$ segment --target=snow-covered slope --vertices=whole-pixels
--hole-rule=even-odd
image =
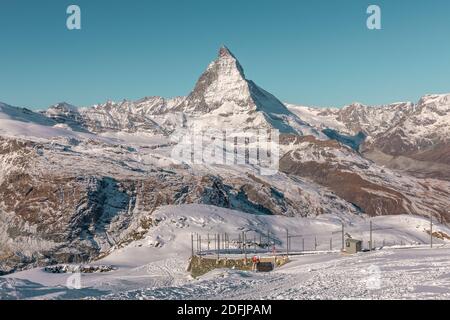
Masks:
[[[369,106],[358,103],[351,104],[342,108],[327,108],[299,106],[291,104],[287,104],[288,108],[294,113],[304,118],[305,121],[320,128],[329,128],[334,129],[342,133],[352,135],[356,134],[361,131],[367,135],[373,137],[385,132],[393,127],[397,126],[404,117],[409,115],[414,109],[416,105],[409,103],[397,103],[381,106]]]
[[[352,256],[340,255],[341,239],[341,223],[352,237],[363,240],[365,248],[369,239],[369,219],[349,215],[321,215],[315,218],[259,216],[217,207],[201,205],[163,206],[152,214],[155,224],[141,239],[115,251],[111,255],[90,264],[113,266],[115,271],[99,274],[82,274],[79,279],[80,290],[70,290],[65,286],[72,274],[50,274],[38,268],[0,277],[0,298],[36,298],[59,299],[91,298],[100,299],[220,299],[240,298],[247,299],[312,299],[316,298],[329,299],[375,297],[393,298],[424,297],[422,286],[433,285],[434,297],[442,297],[442,287],[447,285],[448,263],[444,263],[449,248],[430,250],[420,246],[428,241],[429,220],[414,216],[378,217],[371,220],[374,228],[373,241],[377,249],[384,245],[384,249]],[[286,244],[286,228],[293,234],[303,235],[307,255],[291,256],[291,262],[272,273],[259,273],[231,270],[217,270],[194,280],[186,270],[191,250],[191,234],[199,234],[203,236],[227,233],[232,241],[245,230],[249,239],[264,237],[269,232],[277,250],[284,251]],[[370,272],[376,266],[382,290],[366,285],[375,271]],[[291,239],[292,254],[303,248],[302,240]],[[450,235],[450,228],[436,225],[435,230]],[[435,239],[435,248],[448,244],[448,240]],[[439,263],[439,268],[424,269],[425,262],[430,264]],[[267,254],[265,249],[257,249],[257,254],[263,256]],[[207,245],[204,241],[202,251],[207,254]],[[249,248],[249,255],[256,254]],[[317,251],[313,250],[317,241]],[[333,246],[330,251],[330,238]]]
[[[325,109],[288,105],[289,109],[310,124],[322,130],[327,128],[332,129],[339,133],[353,136],[361,132],[367,136],[364,144],[360,149],[366,156],[381,164],[413,174],[420,177],[432,177],[450,179],[450,94],[430,95],[422,97],[417,104],[409,103],[396,103],[388,105],[372,107],[357,103],[341,108],[331,108]]]
[[[66,129],[52,129],[51,135],[34,138],[44,127],[40,127],[25,138],[0,137],[0,239],[0,256],[8,258],[0,259],[0,270],[11,271],[33,265],[72,261],[76,259],[89,260],[140,237],[140,228],[149,228],[152,212],[160,206],[171,204],[198,203],[210,204],[256,214],[295,216],[314,216],[325,213],[336,214],[346,213],[358,215],[358,209],[344,199],[338,198],[326,189],[307,181],[290,177],[281,173],[271,177],[261,177],[258,170],[249,165],[235,166],[190,166],[177,164],[170,157],[172,145],[166,140],[154,137],[140,141],[129,134],[110,137],[79,133]]]
[[[372,139],[371,143],[381,143],[381,141],[401,135],[402,144],[397,147],[393,146],[392,152],[404,152],[409,149],[416,150],[436,143],[448,141],[450,137],[450,93],[441,95],[429,95],[422,97],[417,104],[409,103],[397,103],[381,106],[368,106],[356,103],[340,108],[330,108],[324,109],[299,106],[288,104],[288,108],[309,123],[320,128],[331,128],[343,133],[354,135],[361,131]]]
[[[407,115],[402,117],[398,123],[387,130],[379,133],[374,137],[374,141],[370,142],[369,146],[374,146],[385,153],[393,155],[410,155],[411,157],[421,159],[420,154],[424,152],[435,153],[437,148],[446,148],[448,154],[450,143],[450,94],[448,95],[429,95],[422,98],[418,103],[412,107]],[[429,157],[434,161],[450,164],[450,159],[442,157]]]

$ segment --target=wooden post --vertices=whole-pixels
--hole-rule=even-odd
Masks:
[[[305,247],[304,238],[302,238],[302,251],[304,252],[305,251]]]
[[[317,240],[315,235],[314,242],[314,251],[317,251]]]
[[[270,232],[271,231],[267,230],[267,252],[270,252]]]
[[[332,251],[332,238],[330,238],[330,251]]]
[[[344,234],[345,236],[344,229],[344,224],[342,221],[342,231],[341,229],[342,236],[341,234],[342,238],[342,243],[341,250],[344,251],[345,247],[345,239],[343,238],[345,238]]]
[[[372,240],[373,242],[372,235],[372,221],[370,221],[370,240],[369,242],[370,246],[369,251],[372,251],[373,247]]]
[[[209,232],[207,235],[207,249],[209,253],[210,250],[210,241]]]
[[[201,243],[202,245],[201,235],[199,235],[199,253],[201,256],[202,250],[202,246]]]

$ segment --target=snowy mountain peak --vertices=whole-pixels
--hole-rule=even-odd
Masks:
[[[73,105],[66,102],[60,102],[50,107],[49,110],[52,109],[54,109],[69,112],[75,112],[79,109],[77,107]]]
[[[449,103],[450,101],[450,94],[429,94],[424,96],[420,99],[419,104],[434,102]]]
[[[219,49],[218,58],[212,62],[198,80],[194,89],[183,103],[179,107],[180,111],[191,113],[208,113],[219,108],[225,103],[231,103],[238,106],[247,107],[251,104],[250,91],[242,66],[229,49],[224,46]]]
[[[245,79],[245,74],[243,69],[240,63],[236,57],[226,46],[222,46],[219,50],[218,59],[211,64],[218,64],[221,66],[220,70],[223,74],[221,75],[232,74],[236,74],[236,70],[241,77]]]
[[[440,114],[441,115],[446,115],[449,111],[450,113],[450,94],[437,94],[433,95],[427,95],[421,98],[418,104],[419,109],[430,109],[431,112],[435,112]]]
[[[205,115],[214,118],[207,122],[211,126],[211,121],[218,122],[219,127],[246,129],[251,128],[275,128],[283,132],[319,135],[314,130],[289,111],[284,104],[273,95],[257,86],[254,82],[246,79],[244,70],[235,55],[227,47],[223,46],[219,49],[218,58],[212,62],[200,77],[194,89],[190,94],[176,109],[188,114]]]
[[[219,57],[226,56],[230,56],[235,58],[234,56],[228,48],[224,45],[222,45],[219,50]]]

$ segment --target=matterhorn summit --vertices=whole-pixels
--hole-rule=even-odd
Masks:
[[[217,59],[211,63],[206,70],[200,77],[194,89],[189,95],[176,109],[187,114],[208,118],[208,126],[220,129],[233,127],[241,129],[277,129],[281,132],[320,136],[320,134],[288,110],[284,104],[273,95],[257,86],[253,81],[246,79],[243,68],[235,56],[226,46],[222,46],[219,50]]]
[[[225,103],[233,103],[238,107],[246,108],[252,103],[251,98],[250,89],[242,67],[239,62],[226,46],[222,46],[219,51],[219,55],[217,59],[210,64],[207,69],[200,77],[194,89],[188,97],[183,107],[184,111],[191,112],[196,112],[203,113],[220,108]]]

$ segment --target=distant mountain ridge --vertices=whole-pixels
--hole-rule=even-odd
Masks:
[[[361,151],[368,157],[382,164],[398,169],[404,170],[417,176],[426,177],[450,178],[450,94],[443,94],[439,95],[427,95],[421,98],[417,104],[408,102],[372,107],[355,103],[340,109],[336,108],[322,109],[291,105],[287,105],[289,109],[303,119],[320,130],[333,130],[338,133],[351,136],[356,135],[360,132],[367,136],[365,140],[361,145]]]
[[[206,70],[200,77],[192,92],[186,97],[167,99],[160,97],[148,97],[135,102],[125,101],[119,103],[109,102],[91,107],[74,110],[72,106],[65,103],[61,103],[49,108],[44,114],[56,121],[82,127],[94,132],[101,132],[107,130],[112,130],[134,132],[143,131],[162,134],[171,134],[178,126],[205,128],[229,129],[238,128],[242,130],[275,128],[284,133],[293,133],[305,135],[313,135],[324,138],[322,134],[310,126],[288,110],[284,104],[273,95],[257,86],[254,82],[246,79],[242,66],[228,48],[221,46],[217,59],[210,64]]]

